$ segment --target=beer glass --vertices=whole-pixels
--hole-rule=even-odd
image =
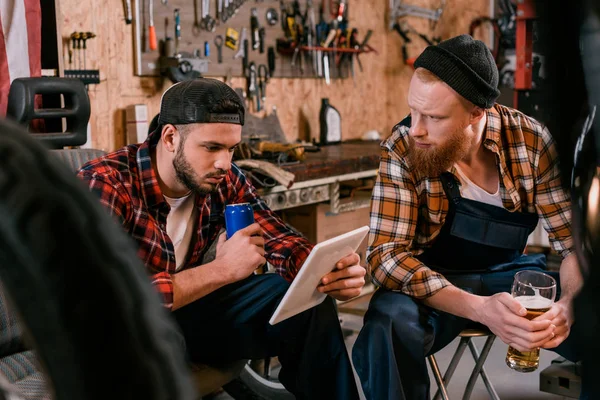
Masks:
[[[527,310],[526,318],[531,320],[543,314],[550,309],[555,299],[557,286],[554,278],[542,272],[525,270],[527,271],[518,271],[515,275],[511,292],[512,296],[522,304]],[[519,351],[509,346],[506,358],[506,364],[511,368],[520,372],[531,372],[536,370],[539,365],[539,348],[524,352]]]

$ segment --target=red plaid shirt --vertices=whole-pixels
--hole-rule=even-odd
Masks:
[[[138,246],[138,256],[142,259],[150,273],[152,282],[162,295],[165,306],[171,309],[173,301],[173,287],[172,276],[176,271],[175,254],[173,244],[166,231],[166,221],[170,208],[161,191],[151,161],[150,150],[156,143],[152,134],[144,143],[128,146],[84,165],[78,174],[99,197],[102,204],[121,222],[125,229],[135,240]],[[262,226],[267,261],[275,267],[276,271],[288,281],[293,280],[313,246],[302,236],[284,223],[258,196],[255,189],[237,166],[234,164],[215,192],[209,195],[196,195],[195,205],[198,210],[197,228],[191,244],[188,260],[182,269],[199,266],[205,252],[213,242],[224,225],[223,211],[226,204],[249,202],[254,210],[255,220]]]

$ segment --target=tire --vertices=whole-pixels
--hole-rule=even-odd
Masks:
[[[55,395],[57,400],[90,399],[196,399],[195,390],[186,365],[180,336],[162,306],[128,237],[100,205],[98,201],[67,168],[20,127],[7,121],[0,121],[0,279],[22,322]]]
[[[255,360],[248,363],[237,378],[222,387],[226,392],[237,400],[294,400],[295,396],[284,388],[284,386],[275,378],[266,379],[259,371],[262,367],[262,360]],[[276,358],[271,359],[276,362]]]

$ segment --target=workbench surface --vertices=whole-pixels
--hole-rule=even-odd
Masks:
[[[365,171],[379,168],[380,149],[380,141],[350,141],[335,145],[323,146],[319,152],[306,152],[306,159],[302,162],[281,166],[285,170],[295,174],[295,182],[299,182]]]

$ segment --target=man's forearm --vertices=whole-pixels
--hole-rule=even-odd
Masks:
[[[481,307],[483,299],[481,296],[474,295],[460,289],[455,286],[450,285],[443,288],[430,297],[424,299],[423,303],[428,306],[438,310],[452,314],[457,316],[475,321],[478,321],[478,317],[477,312]]]
[[[583,281],[582,275],[578,263],[577,258],[575,253],[571,253],[561,262],[560,270],[561,300],[571,303],[572,300],[582,287]]]
[[[172,310],[175,310],[193,302],[230,283],[223,275],[217,259],[211,262],[198,267],[184,270],[172,276],[173,284],[173,305]]]

